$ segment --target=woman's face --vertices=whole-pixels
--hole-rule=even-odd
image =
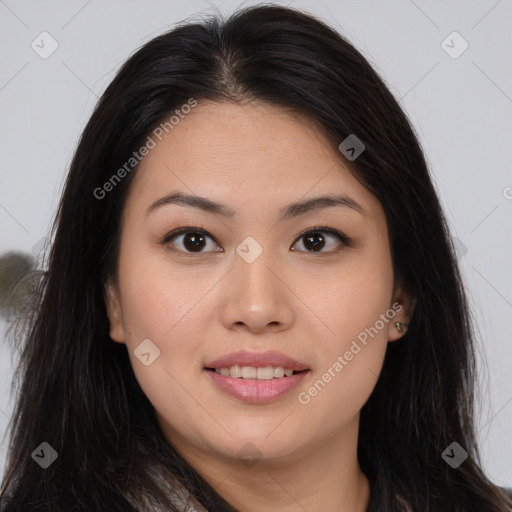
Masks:
[[[126,344],[135,375],[155,409],[165,436],[186,455],[221,460],[250,459],[291,461],[357,431],[359,412],[376,384],[388,342],[400,338],[394,322],[407,322],[406,309],[395,304],[407,302],[399,286],[395,287],[386,220],[380,203],[348,171],[343,157],[324,141],[310,119],[256,102],[248,106],[209,102],[200,103],[160,140],[144,159],[132,183],[123,211],[118,277],[107,284],[107,304],[113,340]]]

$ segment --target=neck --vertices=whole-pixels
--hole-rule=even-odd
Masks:
[[[359,467],[357,453],[358,417],[352,424],[347,426],[342,433],[336,433],[329,439],[323,439],[322,443],[314,444],[290,456],[273,459],[264,457],[253,465],[249,466],[240,461],[196,451],[182,439],[172,436],[172,443],[190,464],[215,490],[221,496],[240,512],[259,512],[263,510],[273,510],[281,512],[297,512],[301,511],[318,512],[328,510],[334,512],[366,512],[370,495],[370,488],[368,480]]]
[[[257,472],[248,473],[244,475],[231,473],[222,483],[216,480],[217,486],[216,491],[237,510],[241,512],[259,512],[263,510],[273,510],[281,512],[296,512],[300,511],[317,512],[328,510],[334,512],[365,512],[368,506],[370,494],[370,487],[366,476],[358,469],[354,471],[337,466],[337,471],[332,470],[334,466],[330,464],[323,467],[313,469],[308,465],[304,464],[299,468],[287,469],[274,467],[262,468]]]

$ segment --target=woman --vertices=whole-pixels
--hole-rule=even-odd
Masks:
[[[84,131],[72,163],[56,221],[54,243],[21,358],[21,388],[13,423],[10,457],[3,485],[5,510],[198,511],[324,510],[355,511],[510,511],[511,500],[485,477],[479,461],[473,421],[474,354],[469,314],[448,231],[420,146],[404,113],[367,61],[342,37],[309,15],[276,6],[245,9],[224,22],[215,19],[181,26],[148,42],[127,61],[102,97]]]

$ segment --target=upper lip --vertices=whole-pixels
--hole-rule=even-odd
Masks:
[[[226,355],[205,364],[205,368],[228,368],[236,365],[241,366],[260,367],[271,366],[275,367],[278,366],[291,369],[295,371],[301,371],[310,369],[306,365],[287,356],[277,351],[258,352],[242,351],[238,351]]]

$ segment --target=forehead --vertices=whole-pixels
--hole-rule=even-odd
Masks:
[[[161,140],[155,139],[156,145],[143,160],[133,180],[128,200],[141,204],[176,190],[184,193],[210,197],[238,209],[253,213],[259,209],[286,204],[306,197],[329,193],[342,193],[350,196],[370,211],[376,207],[376,199],[355,178],[344,162],[342,157],[327,141],[314,121],[302,114],[279,107],[255,102],[248,105],[237,105],[230,103],[202,102],[181,118],[178,123],[161,136]]]

